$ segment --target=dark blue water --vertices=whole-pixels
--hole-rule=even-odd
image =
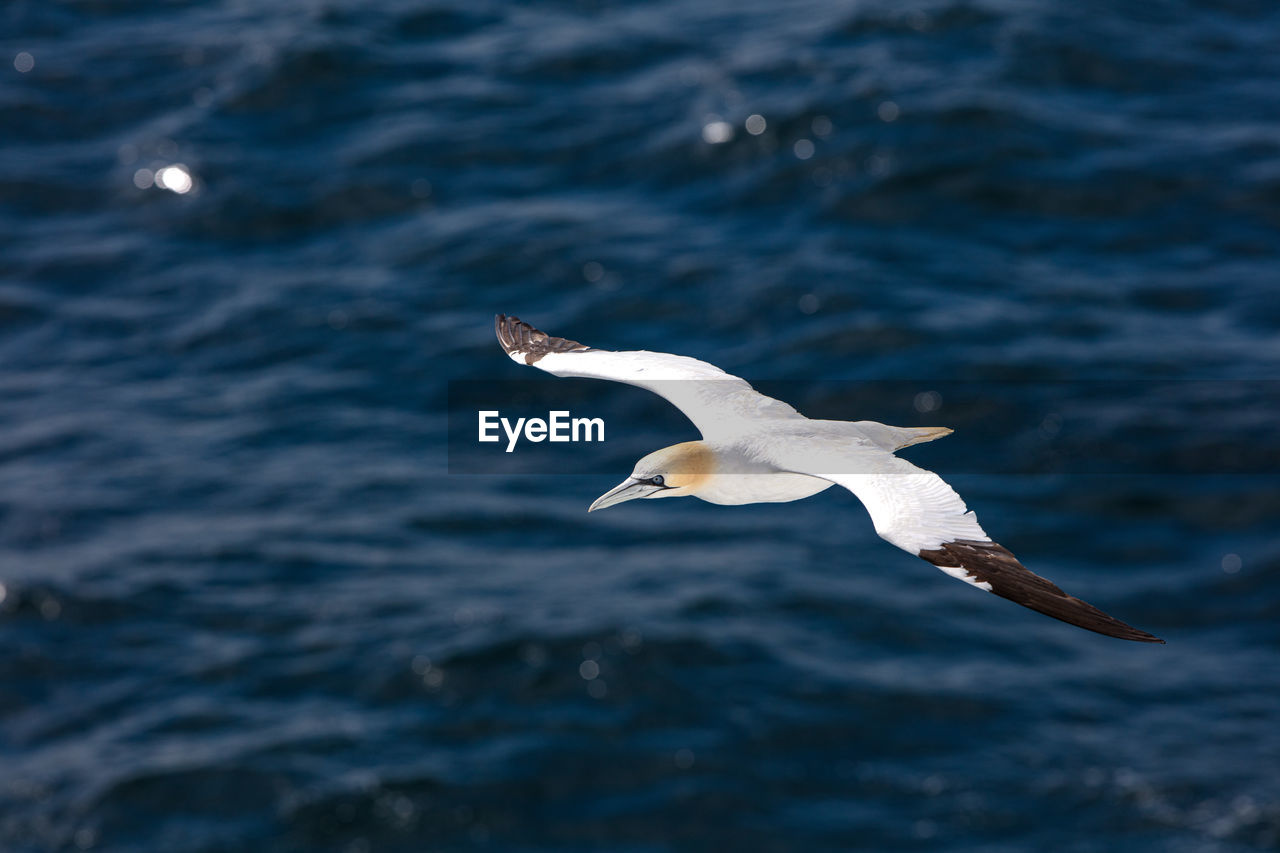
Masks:
[[[729,2],[306,2],[177,4],[11,1],[0,19],[0,849],[150,851],[690,850],[1249,851],[1280,848],[1280,497],[1275,408],[1253,402],[1241,381],[1280,379],[1280,15],[1273,3]],[[498,350],[490,323],[499,310],[596,346],[680,351],[801,395],[790,401],[828,416],[961,426],[956,436],[906,454],[951,478],[991,532],[1035,570],[1169,644],[1126,644],[1072,628],[966,587],[879,540],[855,498],[836,489],[795,504],[723,508],[690,500],[637,502],[587,516],[584,508],[649,450],[695,436],[661,401],[627,389],[565,391],[609,422],[608,465],[576,475],[449,472],[446,401],[450,381],[534,378]],[[1145,460],[1126,475],[1042,464],[1046,436],[1076,447],[1118,447]],[[926,417],[907,394],[855,394],[887,380],[945,392]],[[1074,391],[1103,380],[1146,390],[1094,405]],[[990,389],[958,404],[943,381]],[[1269,450],[1256,474],[1247,465],[1254,443]]]

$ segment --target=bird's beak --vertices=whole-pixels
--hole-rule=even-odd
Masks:
[[[587,512],[590,512],[634,499],[646,497],[662,489],[662,487],[633,478],[629,478],[613,489],[600,496],[590,506]]]

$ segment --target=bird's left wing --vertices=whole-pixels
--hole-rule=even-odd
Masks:
[[[1127,640],[1163,643],[1159,638],[1133,627],[1068,594],[1048,580],[1027,570],[1007,549],[992,541],[955,491],[936,473],[920,468],[867,443],[823,439],[807,441],[801,438],[784,443],[772,460],[784,469],[829,480],[852,491],[868,510],[877,533],[892,544],[931,563],[946,574],[1041,613],[1085,629]]]
[[[556,376],[606,379],[642,387],[666,399],[682,411],[707,439],[732,436],[745,429],[756,429],[762,419],[783,418],[803,418],[790,405],[756,392],[745,380],[727,373],[714,365],[690,357],[647,351],[610,351],[593,348],[571,340],[551,336],[514,317],[500,314],[495,319],[496,335],[505,352],[518,363],[534,366]]]

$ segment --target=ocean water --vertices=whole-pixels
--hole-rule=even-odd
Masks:
[[[43,2],[12,0],[0,8],[0,849],[7,851],[663,851],[668,850],[1251,851],[1280,849],[1280,127],[1280,9],[1267,2],[640,2]],[[680,415],[643,391],[544,377],[507,359],[492,336],[497,311],[602,348],[665,350],[705,358],[823,416],[957,427],[957,435],[903,453],[952,481],[991,533],[1035,571],[1169,644],[1129,644],[1081,631],[964,586],[878,539],[857,500],[836,488],[795,504],[720,507],[693,501],[637,501],[588,516],[584,509],[650,450],[695,436]],[[534,403],[562,400],[608,424],[604,445],[480,457],[450,422],[471,399],[525,384]]]

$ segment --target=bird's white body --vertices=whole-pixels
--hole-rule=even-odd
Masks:
[[[705,362],[683,356],[643,351],[618,352],[595,349],[570,340],[552,337],[513,317],[497,316],[497,338],[512,360],[561,376],[607,379],[641,387],[660,395],[678,407],[702,434],[702,440],[669,446],[640,459],[629,478],[591,504],[591,511],[638,498],[693,496],[712,503],[728,505],[795,501],[839,485],[854,493],[867,509],[878,535],[902,549],[923,558],[948,575],[1051,616],[1110,636],[1149,642],[1164,642],[1105,614],[1024,568],[1008,550],[992,541],[960,497],[941,477],[894,455],[898,449],[948,435],[952,430],[938,427],[896,427],[869,421],[810,420],[787,404],[756,392],[747,382]]]

